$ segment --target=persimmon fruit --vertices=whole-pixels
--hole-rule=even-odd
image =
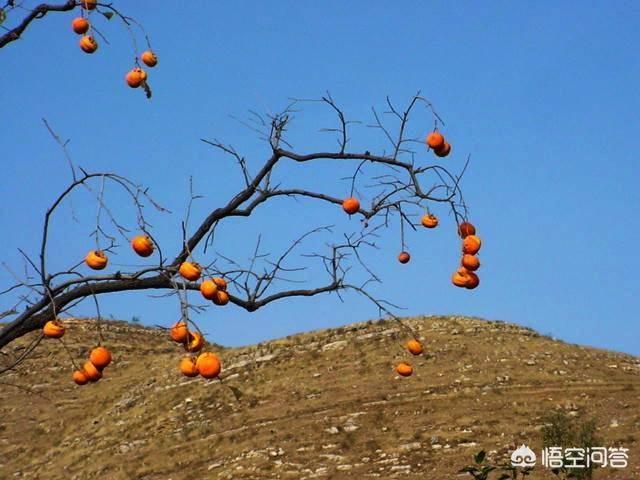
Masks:
[[[398,256],[398,260],[401,264],[405,264],[409,262],[411,257],[409,253],[405,251],[402,251]]]
[[[411,376],[413,372],[413,368],[412,367],[409,363],[405,362],[400,362],[396,367],[396,372],[401,376],[406,377]]]
[[[201,267],[198,263],[194,262],[187,262],[182,263],[179,268],[179,274],[184,278],[191,281],[196,281],[200,278],[201,274]]]
[[[90,354],[90,360],[93,365],[97,368],[101,370],[108,366],[112,360],[112,356],[109,350],[104,347],[100,346],[93,349]]]
[[[82,17],[76,17],[72,22],[72,27],[73,31],[77,34],[84,35],[89,29],[90,24],[89,24],[88,20]]]
[[[95,270],[102,270],[107,266],[108,262],[108,258],[105,253],[101,250],[92,250],[86,255],[85,260],[86,265]]]
[[[180,361],[179,365],[179,369],[181,373],[185,376],[190,377],[194,377],[198,375],[198,370],[196,366],[196,360],[192,357],[185,357]]]
[[[187,340],[189,334],[187,324],[183,321],[179,321],[172,326],[170,330],[170,336],[175,342],[182,343]]]
[[[431,214],[425,214],[421,219],[421,223],[424,227],[429,228],[436,228],[439,222],[438,218],[435,215]]]
[[[143,52],[140,57],[143,63],[149,67],[153,67],[158,64],[158,60],[156,54],[152,51],[150,50],[146,50],[148,51]]]
[[[79,45],[82,50],[86,53],[93,54],[98,48],[98,44],[93,36],[84,35],[79,41]]]
[[[214,378],[218,376],[221,370],[221,364],[220,360],[216,354],[209,352],[202,352],[198,357],[196,361],[196,367],[199,374],[203,377],[209,379]]]
[[[65,333],[65,328],[62,322],[58,320],[52,320],[47,322],[43,328],[43,333],[45,337],[57,339],[62,337]]]
[[[441,148],[444,146],[445,142],[444,136],[440,133],[436,131],[429,133],[426,138],[426,144],[432,149],[436,150]]]
[[[132,238],[131,245],[133,249],[139,256],[144,257],[148,257],[153,254],[155,248],[153,243],[150,237],[146,235],[139,235]]]
[[[360,208],[360,204],[359,200],[353,197],[352,197],[345,199],[342,204],[342,207],[345,212],[350,215],[354,214],[358,212]]]
[[[415,339],[412,339],[407,342],[407,348],[410,353],[414,355],[418,355],[422,354],[423,350],[423,348],[422,343]]]

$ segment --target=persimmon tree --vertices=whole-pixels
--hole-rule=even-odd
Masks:
[[[381,280],[365,260],[365,251],[376,247],[376,239],[384,234],[399,234],[401,247],[398,261],[405,264],[411,260],[405,240],[405,230],[434,229],[441,224],[434,212],[444,207],[451,213],[451,222],[462,239],[462,259],[451,280],[455,286],[472,289],[479,285],[477,255],[481,242],[470,222],[460,183],[470,158],[456,158],[451,143],[443,136],[444,123],[430,102],[418,92],[401,109],[387,97],[383,112],[373,108],[369,127],[380,133],[381,145],[367,149],[352,149],[355,123],[329,94],[315,100],[294,99],[280,113],[254,116],[250,127],[264,140],[264,155],[261,161],[248,160],[238,149],[218,140],[201,140],[218,152],[227,156],[235,163],[240,180],[233,194],[213,205],[202,218],[192,219],[192,203],[200,199],[191,188],[187,211],[181,222],[181,243],[177,251],[166,252],[145,214],[149,208],[170,215],[150,193],[147,187],[114,172],[95,172],[74,162],[67,143],[45,122],[46,127],[65,155],[70,175],[69,183],[54,199],[44,214],[40,244],[35,255],[19,249],[24,265],[19,269],[4,265],[15,281],[0,292],[9,308],[0,317],[7,322],[0,330],[0,374],[15,369],[47,338],[64,342],[64,318],[85,301],[96,306],[97,341],[88,361],[79,367],[71,357],[76,384],[97,380],[112,358],[101,334],[100,298],[107,294],[134,291],[160,290],[177,299],[176,322],[169,331],[170,338],[181,344],[189,354],[200,352],[205,340],[194,317],[210,308],[241,308],[251,313],[272,303],[293,298],[353,292],[366,298],[381,315],[388,315],[400,322],[410,338],[407,349],[413,356],[423,354],[423,348],[410,328],[394,315],[395,303],[373,295],[369,286]],[[336,233],[332,225],[316,226],[301,233],[275,255],[266,255],[261,248],[259,235],[253,256],[245,264],[214,251],[217,231],[234,218],[250,222],[255,213],[278,200],[292,202],[302,199],[324,206],[327,218],[343,214],[360,220],[352,231]],[[85,255],[72,256],[64,269],[50,269],[50,236],[60,209],[82,191],[94,200],[98,211],[91,235],[96,246]],[[327,108],[336,121],[322,130],[336,137],[335,147],[315,152],[294,148],[287,134],[297,112],[303,108]],[[329,173],[347,166],[351,172],[343,189],[339,177],[332,183],[316,182],[316,190],[301,182],[302,176],[280,175],[286,164],[308,172],[312,165]],[[196,358],[188,356],[178,366],[184,375],[218,379],[222,364],[216,355],[206,351]],[[0,37],[0,47],[17,39],[32,21],[54,11],[77,8],[79,2],[68,2],[58,6],[42,5],[33,10],[17,27]],[[129,245],[145,261],[143,268],[112,269],[108,258]],[[129,199],[130,211],[114,210],[106,200],[105,190],[116,189]],[[323,250],[304,250],[309,239],[321,234],[330,239]],[[14,351],[7,347],[16,340],[36,330],[26,347]],[[293,274],[306,271],[313,264],[325,273],[292,279]],[[398,374],[408,377],[413,371],[410,364],[404,361],[395,368]],[[111,4],[93,3],[127,20]],[[429,119],[416,126],[410,120],[425,117]],[[17,2],[7,2],[6,6],[16,8]],[[194,299],[207,301],[204,307]],[[361,274],[354,280],[355,270]]]

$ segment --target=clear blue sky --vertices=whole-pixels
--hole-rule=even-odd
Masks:
[[[255,165],[268,154],[267,148],[229,115],[245,117],[248,110],[277,111],[292,97],[318,97],[328,89],[351,117],[370,121],[370,105],[382,107],[386,94],[401,103],[420,88],[444,116],[456,155],[444,161],[457,171],[465,153],[473,154],[463,188],[483,240],[481,286],[472,292],[453,288],[449,280],[459,255],[452,219],[441,209],[442,228],[409,236],[413,262],[403,267],[394,260],[399,250],[395,226],[380,242],[381,249],[368,257],[385,283],[372,291],[406,307],[402,314],[461,314],[516,322],[570,341],[640,354],[638,220],[640,201],[638,154],[640,111],[640,5],[634,2],[391,2],[373,1],[191,2],[177,9],[174,2],[118,2],[120,8],[144,24],[161,61],[150,77],[154,93],[152,102],[125,86],[122,79],[132,60],[125,30],[115,21],[96,21],[111,42],[92,56],[80,53],[69,27],[73,14],[53,14],[33,24],[22,40],[0,51],[2,174],[0,178],[1,260],[19,268],[18,246],[36,254],[44,210],[69,179],[65,161],[39,120],[44,116],[62,136],[71,138],[70,150],[76,162],[92,171],[115,171],[148,185],[158,201],[175,212],[170,216],[153,216],[154,232],[168,251],[180,245],[179,223],[186,205],[189,175],[193,175],[196,191],[206,197],[195,206],[194,220],[230,197],[232,183],[240,180],[233,164],[198,139],[216,137],[229,141]],[[250,315],[233,306],[208,311],[197,319],[212,341],[230,345],[245,344],[301,331],[375,318],[376,308],[352,294],[343,302],[328,296],[277,303]],[[216,249],[244,262],[260,230],[271,253],[313,224],[336,224],[338,233],[357,226],[338,211],[301,202],[284,211],[284,202],[261,211],[253,224],[236,220],[223,229]],[[93,243],[87,236],[94,211],[81,196],[74,201],[80,223],[73,222],[68,207],[57,218],[50,252],[52,267],[81,258]],[[138,315],[146,323],[168,325],[179,316],[175,300],[151,298],[144,292],[101,297],[103,311],[125,320]],[[332,147],[332,137],[316,132],[330,118],[313,107],[298,117],[291,133],[297,151]],[[380,152],[385,140],[369,128],[354,129],[354,145]],[[316,178],[327,193],[343,197],[348,187],[326,169]],[[119,195],[108,199],[132,227],[136,219]],[[113,264],[140,264],[124,245]],[[286,180],[305,184],[311,178],[298,168]],[[3,269],[0,280],[4,286],[12,280]],[[415,132],[426,131],[431,124],[414,125]],[[77,313],[91,313],[89,302]]]

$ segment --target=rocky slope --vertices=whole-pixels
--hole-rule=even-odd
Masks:
[[[223,382],[181,377],[176,368],[183,352],[159,330],[114,321],[102,325],[105,342],[116,358],[100,382],[79,388],[70,381],[70,358],[58,341],[42,341],[34,356],[15,373],[0,377],[0,478],[61,479],[221,479],[464,478],[455,472],[470,462],[472,454],[485,448],[492,462],[507,459],[515,446],[525,443],[538,452],[542,445],[540,430],[544,415],[558,408],[577,418],[594,418],[605,446],[629,447],[629,468],[599,470],[595,478],[640,479],[640,358],[560,342],[515,325],[458,317],[422,317],[405,320],[424,341],[426,354],[411,359],[402,346],[408,335],[394,320],[360,323],[341,328],[297,335],[249,347],[229,349],[209,346],[223,358]],[[82,360],[95,341],[95,321],[71,320],[65,340],[71,355]],[[407,379],[396,376],[392,366],[399,360],[411,360],[416,373]],[[537,468],[531,478],[555,478],[547,469]]]

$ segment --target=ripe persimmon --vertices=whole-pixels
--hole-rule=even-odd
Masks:
[[[213,279],[207,279],[202,282],[200,286],[200,291],[203,297],[209,300],[214,300],[218,291],[218,286]]]
[[[98,44],[93,36],[89,36],[85,35],[79,41],[80,48],[86,53],[93,54],[98,48]]]
[[[147,257],[153,254],[154,250],[154,245],[150,237],[146,235],[139,235],[132,238],[131,245],[133,249],[139,256],[143,257]]]
[[[65,328],[62,322],[58,320],[52,320],[47,322],[43,328],[43,333],[45,337],[50,338],[55,338],[53,339],[61,338],[65,332]]]
[[[186,357],[180,360],[179,369],[182,374],[188,377],[194,377],[198,375],[198,370],[196,366],[196,360],[192,357]]]
[[[410,260],[410,255],[408,252],[404,251],[398,255],[398,260],[401,264],[405,264],[409,262]]]
[[[451,145],[447,142],[445,141],[443,146],[438,149],[434,149],[434,152],[436,156],[441,157],[445,157],[449,155],[451,151]]]
[[[154,67],[158,62],[158,60],[156,54],[150,50],[146,50],[148,51],[143,52],[140,57],[143,63],[148,66],[150,67]]]
[[[83,9],[90,10],[94,10],[97,6],[97,0],[80,0],[80,4]]]
[[[187,324],[183,321],[179,321],[172,326],[170,330],[170,336],[175,342],[182,343],[186,341],[189,334]]]
[[[474,255],[480,250],[481,246],[481,241],[479,237],[475,235],[469,235],[464,238],[463,243],[462,249],[464,254]]]
[[[211,280],[215,283],[219,290],[226,291],[227,291],[227,281],[223,278],[219,277],[215,277]]]
[[[189,332],[188,338],[184,344],[185,350],[189,352],[196,352],[202,349],[204,343],[204,339],[203,335],[198,332]]]
[[[145,71],[138,67],[136,67],[128,72],[125,77],[125,80],[128,86],[132,88],[137,88],[141,86],[146,79],[147,75]]]
[[[473,224],[470,223],[465,221],[459,225],[458,230],[459,236],[464,239],[465,238],[470,235],[474,235],[476,234],[476,230]]]
[[[412,367],[409,363],[405,362],[400,362],[396,367],[396,372],[400,375],[404,377],[406,377],[411,376],[413,372],[413,368]]]
[[[93,349],[90,354],[90,360],[93,365],[97,368],[101,370],[103,369],[111,363],[112,359],[111,353],[104,347],[100,346]]]
[[[440,149],[444,146],[445,142],[444,136],[440,133],[436,131],[429,133],[426,138],[426,144],[431,148],[435,150]]]
[[[82,35],[86,33],[89,29],[90,24],[89,23],[85,18],[81,17],[76,17],[72,22],[72,28],[75,33],[78,34]]]
[[[438,219],[435,215],[431,214],[426,214],[421,218],[421,222],[424,227],[429,228],[435,228],[438,224]]]
[[[92,250],[86,255],[85,260],[86,265],[95,270],[102,270],[107,266],[108,262],[108,258],[105,253],[101,250]]]
[[[460,287],[466,287],[470,280],[470,272],[463,267],[460,267],[452,276],[452,282],[455,286]]]
[[[91,361],[87,361],[83,366],[83,372],[89,381],[95,382],[102,378],[102,374],[101,370],[96,367]]]
[[[465,288],[470,289],[474,289],[478,286],[480,282],[479,278],[477,274],[473,272],[468,272],[469,278],[466,285],[465,284]]]
[[[179,268],[179,274],[184,278],[191,281],[196,281],[200,278],[201,274],[201,267],[198,263],[194,262],[183,262]]]
[[[219,306],[223,306],[229,303],[230,299],[229,295],[226,291],[219,289],[218,289],[213,299],[212,300],[214,304]]]
[[[461,265],[469,271],[473,271],[477,270],[480,266],[480,262],[478,258],[474,255],[468,254],[464,254],[461,260]]]
[[[220,360],[216,354],[209,352],[202,352],[198,357],[196,361],[196,367],[199,374],[203,377],[209,379],[214,378],[218,376],[221,370],[221,364]]]
[[[87,384],[89,380],[85,373],[81,370],[76,370],[75,372],[74,370],[72,377],[74,382],[78,385],[83,385]]]
[[[407,342],[407,348],[410,353],[414,355],[420,355],[423,351],[423,347],[421,343],[417,340],[416,339],[412,339]]]
[[[342,204],[342,207],[345,212],[350,215],[354,214],[358,212],[360,208],[360,204],[359,200],[353,197],[352,197],[345,199]]]

